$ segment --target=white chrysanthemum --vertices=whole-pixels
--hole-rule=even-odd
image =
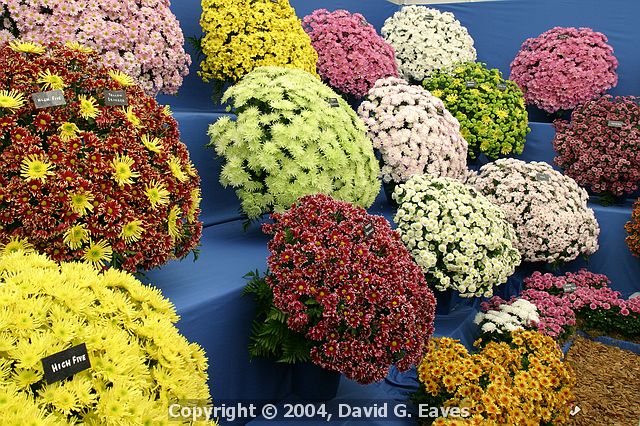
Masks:
[[[477,56],[473,41],[466,28],[462,26],[452,13],[440,11],[422,6],[413,5],[404,7],[386,20],[382,29],[382,35],[395,49],[399,72],[404,78],[420,81],[428,77],[433,70],[452,70],[460,63],[475,61]]]

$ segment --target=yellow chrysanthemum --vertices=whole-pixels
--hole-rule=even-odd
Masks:
[[[169,157],[168,164],[171,172],[173,176],[181,182],[184,182],[189,179],[182,169],[181,163],[179,159],[172,155]]]
[[[170,117],[173,115],[173,114],[169,105],[165,105],[162,110],[162,112],[165,116]]]
[[[45,181],[47,177],[53,174],[52,169],[52,164],[46,161],[43,157],[35,155],[31,155],[22,161],[21,168],[21,177],[27,180],[36,180]]]
[[[131,167],[136,163],[133,159],[126,155],[116,155],[111,164],[113,171],[112,175],[114,179],[120,186],[124,186],[126,184],[132,184],[134,179],[140,176],[140,174],[131,170]]]
[[[196,210],[200,207],[201,199],[202,201],[201,194],[201,190],[198,188],[191,190],[190,197],[190,207],[189,211],[187,215],[187,219],[189,223],[193,223],[195,220],[195,214]]]
[[[175,239],[180,239],[181,235],[178,225],[178,221],[179,221],[181,217],[181,213],[179,207],[174,205],[171,209],[168,218],[168,233],[171,237]]]
[[[189,161],[186,166],[185,168],[188,175],[192,177],[196,177],[197,175],[197,171],[195,167],[191,161]]]
[[[73,50],[86,54],[90,54],[94,51],[92,48],[85,46],[76,41],[67,41],[65,44],[66,47]]]
[[[143,222],[140,220],[133,220],[123,225],[120,233],[120,237],[124,239],[126,243],[132,243],[138,241],[141,237],[144,230],[142,226]]]
[[[8,109],[13,111],[18,109],[22,107],[25,103],[25,99],[23,95],[19,92],[15,90],[8,91],[3,89],[0,93],[0,108]]]
[[[130,106],[126,108],[123,108],[123,110],[127,119],[131,124],[134,128],[141,128],[142,124],[140,119],[135,113],[132,106]]]
[[[125,87],[133,86],[135,83],[134,79],[128,75],[120,71],[116,70],[110,70],[109,75],[111,78],[122,86]]]
[[[166,187],[163,183],[158,183],[153,180],[147,188],[146,186],[145,193],[152,207],[154,208],[158,206],[167,204],[169,202],[169,198],[170,194]]]
[[[33,252],[33,247],[26,238],[11,237],[8,243],[2,246],[1,253],[6,254],[15,253],[20,251],[26,253]]]
[[[37,43],[31,42],[25,42],[18,40],[14,40],[9,43],[9,47],[13,50],[17,52],[24,53],[38,54],[42,54],[46,51],[45,47]]]
[[[58,129],[60,133],[59,136],[64,141],[68,141],[78,137],[78,133],[80,130],[76,124],[70,122],[66,122],[60,125]]]
[[[106,240],[102,240],[97,243],[90,241],[89,246],[85,251],[83,255],[83,260],[86,262],[91,264],[95,267],[99,268],[112,260],[112,249]]]
[[[79,224],[75,225],[67,230],[64,235],[64,243],[68,245],[72,250],[76,250],[82,247],[85,242],[89,240],[90,232],[85,224]]]
[[[65,84],[63,80],[59,75],[51,73],[51,72],[48,68],[45,72],[40,72],[38,76],[37,83],[42,84],[43,90],[61,90],[65,88]]]
[[[156,153],[161,153],[162,151],[162,144],[160,139],[156,137],[152,137],[148,135],[143,135],[141,140],[142,140],[143,145],[150,151]]]
[[[87,119],[95,119],[100,113],[96,99],[90,96],[82,95],[78,95],[79,105],[79,114],[82,118]]]
[[[444,93],[443,91],[439,89],[434,89],[436,90],[431,91],[431,94],[436,97],[440,98],[442,97]]]
[[[93,206],[92,201],[94,200],[94,196],[90,193],[86,192],[87,193],[78,193],[70,195],[70,206],[73,212],[83,216],[88,212],[93,210]]]

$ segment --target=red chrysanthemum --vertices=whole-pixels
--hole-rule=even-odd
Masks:
[[[632,213],[632,217],[630,221],[624,226],[629,235],[626,240],[629,247],[633,254],[640,257],[640,199],[636,201],[635,206]]]
[[[326,195],[303,196],[288,212],[271,215],[275,223],[264,225],[264,231],[274,237],[269,243],[270,255],[268,259],[270,274],[267,280],[273,291],[275,306],[288,315],[288,328],[302,333],[314,342],[311,352],[312,361],[324,368],[340,372],[362,384],[383,380],[392,364],[403,372],[420,360],[427,342],[433,332],[435,299],[416,263],[386,219],[368,214],[364,209],[345,202],[337,201]]]
[[[0,46],[0,248],[6,251],[32,247],[58,261],[83,260],[100,267],[115,267],[132,271],[160,266],[172,258],[183,258],[198,245],[202,227],[199,221],[200,179],[190,160],[186,146],[180,140],[176,122],[165,109],[122,74],[98,65],[98,57],[75,46],[67,47],[54,44],[45,47],[29,43],[13,42]],[[31,94],[61,89],[67,104],[37,109]],[[124,106],[105,106],[105,91],[125,91],[128,105]]]
[[[554,162],[580,185],[588,188],[595,193],[619,196],[632,193],[637,189],[640,182],[640,98],[606,96],[596,100],[587,102],[573,111],[570,122],[563,120],[555,120],[556,135],[552,143],[558,154]]]

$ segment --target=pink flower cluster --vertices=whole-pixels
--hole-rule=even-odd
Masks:
[[[367,22],[361,14],[352,14],[344,9],[331,12],[325,9],[319,9],[304,18],[302,22],[305,30],[311,38],[312,44],[318,54],[317,70],[322,79],[339,92],[361,98],[365,95],[378,79],[392,76],[397,77],[398,73],[393,47],[377,34],[375,28]]]
[[[169,0],[96,0],[89,2],[82,0],[53,1],[3,0],[0,4],[5,6],[0,11],[0,43],[19,37],[25,41],[34,41],[42,43],[76,41],[97,51],[105,66],[114,67],[136,79],[146,93],[153,96],[160,92],[174,95],[182,84],[183,77],[187,75],[191,59],[184,51],[184,37],[178,21],[171,11]]]
[[[570,122],[563,120],[555,120],[556,135],[552,143],[558,154],[554,162],[564,169],[565,173],[583,186],[588,187],[595,193],[607,193],[617,196],[634,192],[640,182],[640,98],[606,96],[596,100],[587,102],[573,111]]]
[[[568,28],[556,27],[535,38],[527,39],[522,45],[521,49],[511,64],[511,80],[515,81],[523,91],[526,101],[550,113],[571,109],[578,105],[601,95],[618,83],[617,70],[618,62],[605,35],[587,28]]]
[[[358,113],[367,126],[369,135],[376,149],[380,152],[383,164],[381,174],[385,182],[403,183],[415,174],[429,174],[436,177],[461,178],[467,172],[467,143],[461,134],[459,122],[446,109],[442,101],[431,94],[420,86],[410,85],[404,80],[396,78],[380,79],[369,92],[366,99],[359,107]]]

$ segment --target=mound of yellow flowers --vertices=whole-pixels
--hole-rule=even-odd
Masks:
[[[180,335],[174,325],[178,318],[173,305],[156,289],[145,286],[129,274],[114,270],[99,273],[89,265],[77,263],[56,263],[41,255],[19,251],[12,253],[0,253],[0,425],[62,425],[83,423],[89,425],[160,425],[168,423],[168,406],[170,400],[210,399],[206,372],[208,362],[203,350]],[[91,367],[69,378],[50,384],[45,381],[41,359],[82,343],[86,344]]]
[[[420,388],[413,398],[415,402],[433,407],[457,407],[461,414],[458,418],[439,418],[433,422],[433,426],[476,425],[523,425],[527,424],[562,425],[567,424],[574,398],[572,390],[575,385],[575,377],[570,366],[562,362],[562,352],[552,338],[533,331],[514,331],[508,342],[491,342],[485,345],[479,353],[470,354],[463,345],[450,338],[431,339],[428,351],[418,368]]]
[[[205,58],[201,63],[199,74],[206,83],[212,80],[235,82],[254,69],[263,66],[278,66],[303,69],[316,76],[316,65],[318,56],[288,0],[202,0],[202,13],[200,22],[204,35],[199,45]]]

